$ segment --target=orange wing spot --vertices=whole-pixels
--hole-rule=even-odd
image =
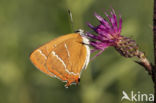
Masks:
[[[66,89],[67,88],[73,83],[74,83],[78,84],[79,82],[79,76],[71,75],[72,76],[68,77],[70,79],[68,79],[66,84],[65,85]]]

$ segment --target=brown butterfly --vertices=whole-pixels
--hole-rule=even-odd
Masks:
[[[66,87],[70,86],[73,82],[74,83],[78,84],[80,80],[81,71],[86,68],[89,62],[90,56],[90,50],[88,45],[89,43],[89,41],[85,36],[82,30],[80,30],[75,33],[68,34],[63,36],[61,36],[43,45],[37,49],[33,51],[31,55],[30,54],[30,59],[32,62],[39,70],[52,77],[55,77],[59,79],[64,82],[64,81],[67,82],[65,86]]]

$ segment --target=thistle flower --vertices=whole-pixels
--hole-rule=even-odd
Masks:
[[[94,26],[89,23],[88,24],[89,27],[94,30],[97,34],[98,35],[94,35],[88,32],[87,31],[87,36],[92,39],[90,42],[90,44],[93,48],[92,52],[99,51],[93,58],[94,58],[99,55],[108,47],[113,46],[122,56],[130,58],[135,56],[139,58],[140,60],[139,64],[145,65],[147,68],[148,69],[150,68],[151,70],[150,64],[146,58],[143,52],[139,51],[139,49],[135,41],[127,37],[122,36],[121,34],[122,24],[122,19],[120,14],[119,17],[119,24],[118,22],[116,14],[114,10],[113,8],[109,16],[105,11],[105,16],[107,17],[108,21],[96,13],[94,14],[96,18],[97,18],[100,23],[99,25],[95,26]]]

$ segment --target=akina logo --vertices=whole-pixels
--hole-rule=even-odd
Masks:
[[[148,101],[151,102],[149,101],[153,102],[154,100],[154,94],[149,94],[141,93],[140,91],[136,92],[132,91],[129,93],[129,95],[124,91],[122,91],[122,95],[123,95],[121,99],[121,101],[130,101],[139,102],[142,101],[140,102],[146,101]]]

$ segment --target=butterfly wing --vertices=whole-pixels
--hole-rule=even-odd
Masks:
[[[71,38],[75,38],[76,36],[77,35],[69,34],[67,35],[65,35],[57,38],[43,45],[37,49],[32,52],[30,56],[30,59],[33,64],[41,71],[46,74],[53,77],[54,76],[56,76],[52,74],[54,73],[49,72],[47,69],[46,64],[49,53],[51,53],[51,52],[56,46],[57,45],[64,41],[65,41]]]
[[[48,71],[54,74],[60,79],[63,81],[67,81],[66,87],[67,85],[67,88],[70,84],[74,83],[78,83],[79,77],[80,79],[80,74],[82,70],[82,69],[86,68],[86,67],[88,64],[90,54],[90,50],[89,50],[88,46],[83,43],[83,39],[81,35],[79,34],[73,34],[76,35],[76,38],[72,38],[64,41],[56,46],[57,47],[53,49],[49,55],[47,59],[46,65],[48,69]]]

